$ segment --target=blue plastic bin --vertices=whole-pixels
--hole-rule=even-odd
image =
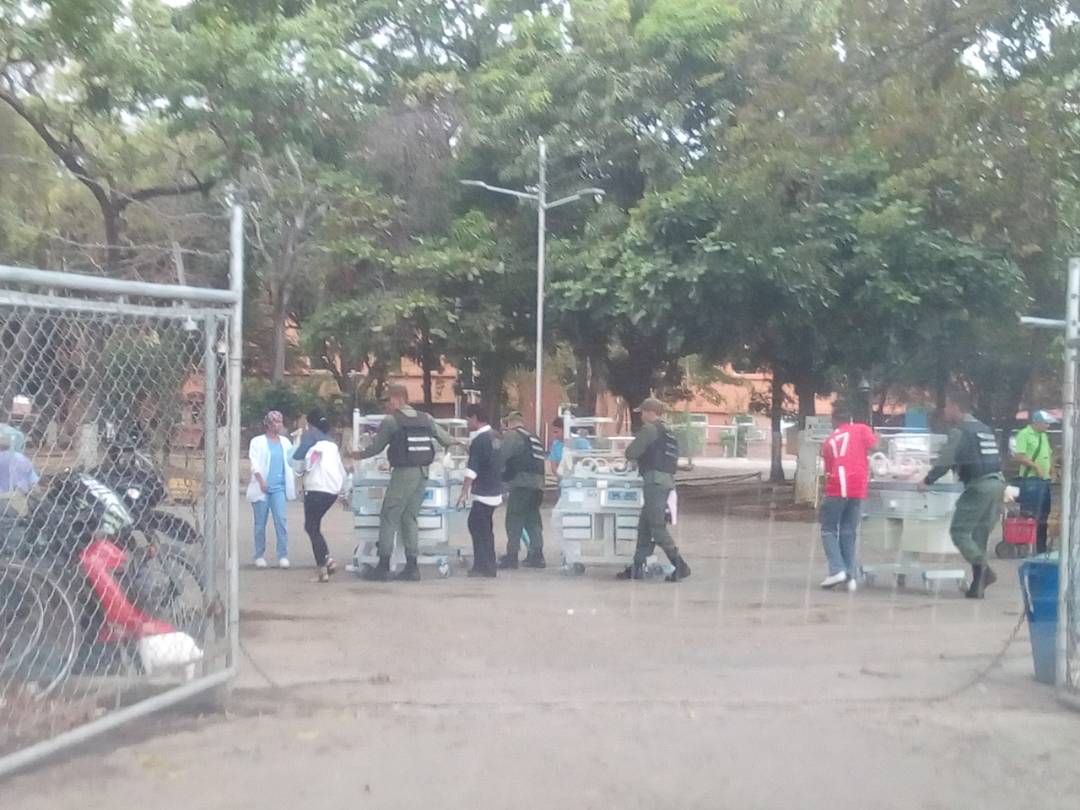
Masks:
[[[1041,555],[1025,561],[1020,565],[1019,575],[1029,629],[1036,681],[1052,685],[1055,681],[1057,614],[1059,580],[1057,553]]]

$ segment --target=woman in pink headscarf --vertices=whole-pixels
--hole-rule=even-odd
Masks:
[[[265,557],[266,539],[266,529],[269,516],[273,515],[276,540],[278,568],[289,569],[286,502],[296,498],[294,474],[286,461],[294,454],[291,443],[284,433],[284,421],[282,413],[275,410],[267,413],[264,419],[265,432],[253,438],[250,443],[248,455],[252,473],[247,492],[247,496],[253,507],[254,517],[255,567],[265,569],[268,565]]]

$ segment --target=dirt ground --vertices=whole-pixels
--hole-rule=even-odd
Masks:
[[[934,594],[880,587],[851,594],[822,592],[823,560],[814,525],[732,517],[700,493],[683,510],[677,533],[695,574],[681,584],[614,582],[609,568],[567,578],[557,570],[509,572],[492,581],[428,577],[419,584],[368,584],[342,573],[328,587],[311,583],[310,554],[298,507],[291,516],[293,570],[242,571],[244,662],[228,715],[171,714],[131,726],[46,767],[16,777],[0,789],[0,807],[29,809],[145,807],[157,810],[337,808],[799,808],[1076,808],[1080,799],[1080,717],[1057,704],[1050,689],[1033,683],[1026,630],[986,678],[971,682],[1000,652],[1020,613],[1014,561],[998,563],[999,581],[985,602],[967,601],[952,589]],[[334,552],[343,561],[351,550],[348,515],[336,508],[327,521]],[[550,538],[549,559],[557,558],[557,539]]]

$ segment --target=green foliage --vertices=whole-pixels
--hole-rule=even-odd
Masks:
[[[604,203],[577,202],[549,212],[547,342],[564,350],[579,399],[605,386],[634,403],[654,389],[679,390],[684,355],[771,370],[806,398],[867,375],[877,388],[940,390],[951,379],[970,385],[984,414],[1006,420],[1029,385],[1055,362],[1050,338],[1021,331],[1018,312],[1059,316],[1064,258],[1080,249],[1080,144],[1076,125],[1080,24],[1056,2],[843,0],[826,4],[795,0],[495,0],[482,4],[414,0],[255,0],[0,2],[0,34],[6,42],[0,135],[20,153],[61,163],[94,197],[73,195],[51,170],[0,163],[0,251],[5,259],[58,263],[56,249],[38,237],[46,226],[87,242],[101,239],[87,222],[93,203],[114,217],[112,239],[128,242],[127,197],[133,189],[169,190],[209,176],[247,202],[249,246],[249,345],[271,348],[270,375],[284,376],[286,324],[299,324],[304,350],[356,402],[370,396],[403,357],[431,373],[446,360],[478,374],[486,396],[497,399],[510,371],[529,364],[534,330],[536,217],[530,205],[458,184],[465,177],[517,188],[535,184],[538,137],[547,139],[551,199],[590,185],[606,190]],[[130,222],[163,243],[177,237],[161,222],[132,215]]]
[[[102,418],[115,422],[138,422],[144,425],[170,426],[175,423],[182,400],[182,386],[188,375],[194,371],[193,359],[201,356],[201,337],[190,335],[176,326],[138,332],[127,330],[118,332],[108,338],[102,348],[100,359],[100,400],[98,404]]]
[[[285,383],[271,383],[261,379],[247,379],[243,381],[241,404],[241,418],[245,427],[254,428],[261,426],[266,413],[272,410],[280,411],[288,423],[316,408],[320,409],[334,424],[342,424],[348,415],[341,398],[320,396],[318,386],[310,385],[295,386]]]

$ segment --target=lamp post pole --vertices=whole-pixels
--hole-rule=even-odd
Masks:
[[[565,197],[549,202],[547,198],[547,153],[545,141],[541,136],[538,141],[538,183],[536,192],[519,191],[495,186],[476,180],[461,180],[462,185],[480,188],[531,202],[537,205],[537,224],[538,228],[537,247],[536,346],[535,369],[535,410],[534,431],[540,436],[543,420],[542,408],[543,388],[543,347],[546,240],[546,225],[547,211],[581,199],[586,196],[603,197],[604,191],[597,188],[585,188]]]

